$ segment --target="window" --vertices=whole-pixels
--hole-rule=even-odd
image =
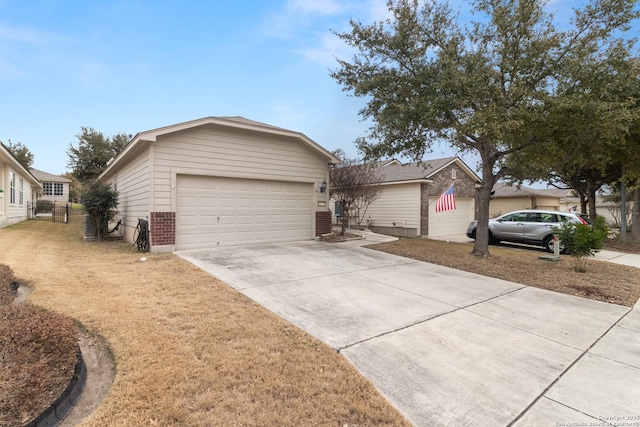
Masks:
[[[9,172],[10,190],[10,203],[15,204],[16,202],[16,181],[15,172],[11,171]]]
[[[22,178],[20,178],[19,183],[19,204],[22,205],[24,204],[24,179]]]
[[[64,194],[64,190],[63,183],[59,183],[45,182],[43,184],[43,194],[46,196],[63,196]]]
[[[43,191],[44,195],[49,196],[53,195],[53,183],[49,182],[44,182],[43,185]]]
[[[522,212],[518,212],[520,213],[514,213],[506,216],[502,218],[503,223],[504,222],[522,222],[526,221],[526,213]]]

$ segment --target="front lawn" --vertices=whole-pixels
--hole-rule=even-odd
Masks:
[[[570,256],[562,255],[559,263],[538,259],[542,252],[497,246],[490,246],[491,257],[481,258],[470,255],[472,247],[470,244],[445,242],[420,238],[402,238],[397,241],[368,246],[373,249],[470,272],[549,290],[632,307],[640,296],[640,270],[636,268],[602,261],[588,260],[587,273],[578,273],[574,271],[574,263]]]
[[[125,243],[83,242],[81,217],[72,217],[70,225],[30,220],[0,231],[0,263],[9,265],[17,277],[35,288],[29,298],[34,304],[74,318],[86,329],[105,338],[116,361],[116,377],[109,392],[99,407],[83,424],[94,426],[204,426],[208,425],[243,426],[404,426],[410,425],[347,360],[330,348],[198,268],[171,254],[144,254],[145,260]]]

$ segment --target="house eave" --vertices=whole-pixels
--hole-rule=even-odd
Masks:
[[[203,118],[142,132],[135,135],[119,155],[114,158],[100,175],[98,179],[103,179],[111,176],[113,171],[121,164],[127,160],[131,153],[135,152],[139,145],[145,143],[152,143],[157,141],[158,137],[206,125],[215,125],[233,128],[298,139],[320,155],[326,158],[329,164],[337,164],[342,163],[338,158],[302,133],[288,130],[252,121],[239,121],[232,118],[220,117],[206,117]]]

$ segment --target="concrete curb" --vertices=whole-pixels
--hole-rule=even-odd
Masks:
[[[24,427],[54,427],[65,418],[65,417],[77,403],[84,388],[87,376],[87,368],[82,355],[81,349],[78,344],[77,349],[77,361],[74,372],[69,384],[60,396],[44,411],[32,421]]]

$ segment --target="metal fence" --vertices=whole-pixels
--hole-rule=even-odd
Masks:
[[[70,209],[69,204],[57,204],[52,202],[44,203],[40,201],[35,203],[28,202],[28,219],[54,222],[61,223],[69,223],[69,213]]]

